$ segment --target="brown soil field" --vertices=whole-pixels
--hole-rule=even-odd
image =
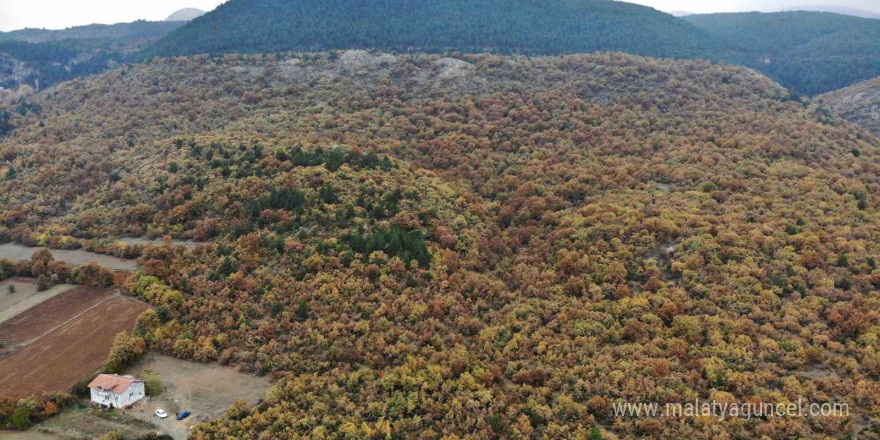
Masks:
[[[106,289],[79,287],[58,295],[3,323],[0,332],[11,352],[0,359],[0,396],[19,397],[46,392],[67,391],[78,382],[88,378],[102,366],[108,354],[115,336],[119,331],[131,331],[138,315],[150,306],[132,298],[124,297]]]
[[[72,285],[58,285],[41,292],[37,290],[36,280],[32,278],[14,277],[0,282],[0,324],[49,299],[67,290],[74,288]],[[0,326],[0,343],[4,334]],[[10,286],[15,290],[11,294],[9,290]]]
[[[8,348],[33,340],[79,315],[86,310],[114,295],[111,289],[100,289],[80,286],[62,292],[8,319],[0,324],[0,344]]]

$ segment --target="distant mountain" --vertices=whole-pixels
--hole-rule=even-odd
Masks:
[[[167,22],[171,22],[190,21],[201,16],[205,14],[205,11],[195,8],[185,8],[177,11],[173,13],[164,20]]]
[[[786,12],[791,11],[802,11],[825,12],[840,14],[863,18],[880,19],[880,14],[868,11],[840,6],[834,5],[809,5],[800,7],[783,10]]]
[[[129,60],[131,54],[144,48],[154,41],[185,24],[185,22],[150,22],[140,21],[110,25],[93,24],[60,30],[26,29],[0,33],[0,88],[14,88],[24,84],[43,87],[79,76],[100,72]]]
[[[801,11],[797,12],[762,13],[758,12],[693,15],[681,18],[703,29],[727,43],[728,47],[735,52],[739,62],[762,71],[786,86],[802,93],[815,94],[837,89],[880,75],[880,20],[867,19],[830,13]]]
[[[155,40],[163,37],[173,30],[185,24],[180,22],[154,22],[139,20],[134,22],[108,25],[100,24],[95,24],[73,27],[61,30],[35,29],[31,28],[7,32],[0,32],[0,41],[9,40],[14,40],[32,43],[55,42],[69,40],[85,40],[84,43],[92,47],[124,46],[140,40]]]
[[[820,95],[816,98],[829,106],[836,114],[867,129],[876,136],[880,137],[880,76],[846,88]]]
[[[425,3],[415,0],[230,0],[197,20],[83,26],[57,31],[30,29],[0,34],[0,42],[14,40],[5,51],[0,46],[0,86],[9,87],[19,82],[49,84],[80,74],[92,73],[131,59],[206,53],[263,53],[287,51],[326,51],[348,49],[372,49],[400,52],[492,52],[500,54],[551,55],[600,51],[618,51],[661,58],[706,59],[744,65],[760,71],[795,92],[813,95],[834,90],[880,75],[880,21],[824,12],[735,13],[673,16],[648,7],[622,2],[602,0],[452,0]],[[13,51],[28,58],[51,54],[38,65],[12,55]],[[24,47],[18,43],[58,44],[62,47]],[[184,18],[188,9],[172,15],[169,19]]]
[[[666,11],[667,13],[676,17],[681,17],[691,15],[695,14],[694,13],[686,11],[677,10],[675,11]]]
[[[408,0],[231,0],[159,41],[152,53],[162,56],[205,53],[244,52],[270,52],[291,50],[368,49],[439,52],[443,51],[548,54],[601,51],[621,51],[658,57],[714,57],[720,49],[706,32],[655,9],[628,3],[603,0],[449,0],[438,2]]]

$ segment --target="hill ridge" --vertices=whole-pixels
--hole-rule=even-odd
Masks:
[[[528,54],[590,52],[600,50],[624,50],[636,54],[672,57],[707,55],[713,51],[712,39],[702,31],[667,14],[639,5],[603,0],[524,0],[516,2],[497,0],[422,2],[415,0],[392,0],[380,2],[373,0],[344,1],[340,0],[287,2],[279,0],[233,0],[223,4],[200,19],[171,34],[156,45],[152,53],[163,56],[204,53],[241,52],[271,52],[291,50],[365,49],[442,52],[448,50],[467,52],[495,51]],[[238,30],[248,30],[246,37]]]

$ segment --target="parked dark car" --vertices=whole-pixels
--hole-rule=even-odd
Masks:
[[[191,412],[186,410],[184,411],[178,412],[176,416],[177,420],[182,420],[186,418],[191,415]]]

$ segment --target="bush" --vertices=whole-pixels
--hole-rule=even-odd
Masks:
[[[10,424],[13,429],[21,430],[25,430],[30,426],[31,422],[32,413],[32,409],[25,405],[17,407],[10,417]]]
[[[57,413],[60,409],[69,405],[73,400],[70,395],[59,393],[49,394],[40,399],[29,397],[25,399],[15,399],[0,397],[0,429],[9,429],[24,430],[37,423]]]
[[[111,272],[102,266],[93,262],[91,262],[86,265],[80,267],[74,270],[73,275],[74,283],[81,285],[96,287],[109,287],[113,285],[113,276]]]
[[[54,258],[49,250],[45,249],[41,249],[32,254],[30,265],[30,273],[35,277],[39,277],[43,275],[49,275],[51,272],[50,266],[53,261],[54,263]]]
[[[148,396],[156,396],[160,394],[164,391],[164,385],[159,374],[149,370],[143,370],[136,376],[144,381],[145,391]]]
[[[147,433],[143,434],[136,438],[136,440],[173,440],[173,438],[166,434],[162,434],[156,433],[150,432],[152,433]]]
[[[90,389],[88,386],[91,381],[97,376],[93,375],[85,379],[78,382],[73,386],[71,391],[73,395],[80,398],[87,399],[90,397]]]
[[[136,361],[146,352],[146,344],[143,338],[131,336],[126,333],[122,332],[116,335],[110,354],[104,365],[103,372],[110,374],[117,374]]]
[[[0,280],[3,280],[12,276],[16,273],[16,269],[18,265],[16,262],[8,259],[0,259]]]
[[[99,437],[99,440],[125,440],[125,436],[121,430],[114,430]]]
[[[52,287],[54,284],[52,277],[48,275],[44,274],[37,277],[37,287],[38,291],[44,291]]]

